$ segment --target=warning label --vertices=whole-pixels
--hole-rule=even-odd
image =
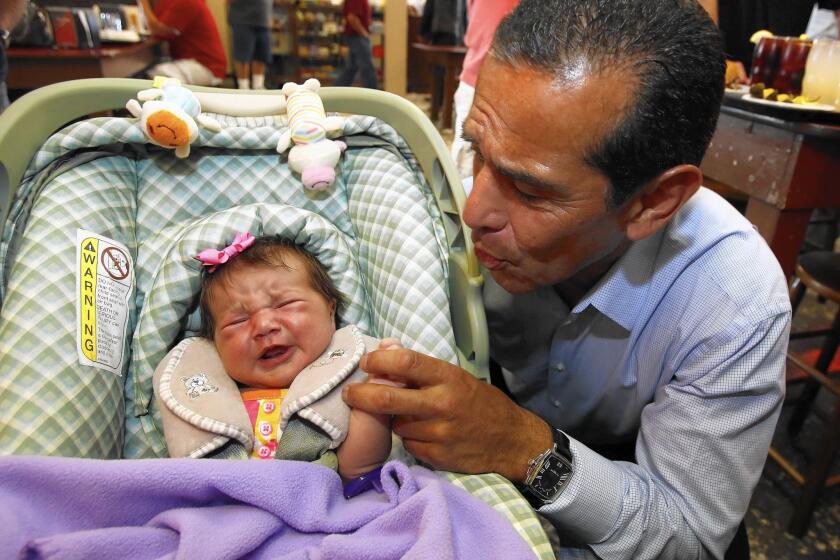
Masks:
[[[128,319],[129,299],[132,293],[133,275],[133,263],[126,247],[115,241],[91,232],[79,229],[76,236],[77,259],[77,284],[78,288],[77,309],[77,344],[80,364],[101,368],[121,376]]]

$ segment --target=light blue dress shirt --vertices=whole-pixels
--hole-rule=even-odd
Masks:
[[[539,510],[557,526],[563,542],[588,543],[588,550],[563,550],[570,557],[593,556],[612,559],[675,558],[722,558],[743,516],[760,475],[784,397],[784,368],[790,321],[790,307],[786,282],[776,259],[752,225],[719,196],[702,188],[661,231],[632,245],[604,277],[571,311],[550,286],[525,295],[510,295],[488,278],[484,293],[493,358],[502,365],[509,387],[519,402],[571,436],[575,473],[559,500]],[[608,460],[585,445],[617,443],[634,437],[637,464]]]

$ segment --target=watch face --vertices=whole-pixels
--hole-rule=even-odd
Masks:
[[[531,490],[544,500],[548,502],[553,501],[559,496],[567,484],[573,472],[571,467],[563,458],[553,453],[547,456],[542,463],[535,474],[533,479],[530,484]]]

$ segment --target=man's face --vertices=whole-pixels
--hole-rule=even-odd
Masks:
[[[609,184],[607,177],[583,161],[586,155],[615,125],[623,114],[628,92],[622,75],[589,77],[583,65],[581,71],[561,80],[524,66],[516,67],[498,61],[490,55],[485,60],[477,86],[474,103],[463,130],[476,151],[473,188],[462,215],[471,229],[477,256],[499,285],[513,293],[521,293],[566,280],[614,254],[625,241],[623,208],[609,210],[607,205]]]

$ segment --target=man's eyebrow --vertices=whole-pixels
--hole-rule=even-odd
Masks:
[[[497,162],[492,162],[494,167],[503,175],[515,181],[519,181],[540,188],[556,192],[563,192],[568,190],[562,185],[551,183],[520,170],[513,169],[505,166]],[[467,132],[463,131],[461,137],[465,142],[472,144],[473,151],[481,153],[478,147],[479,142],[477,138],[471,135]]]
[[[532,175],[524,171],[510,168],[500,164],[494,163],[494,166],[499,173],[513,180],[533,186],[538,188],[547,190],[558,193],[565,192],[567,189],[562,185],[552,183]]]

